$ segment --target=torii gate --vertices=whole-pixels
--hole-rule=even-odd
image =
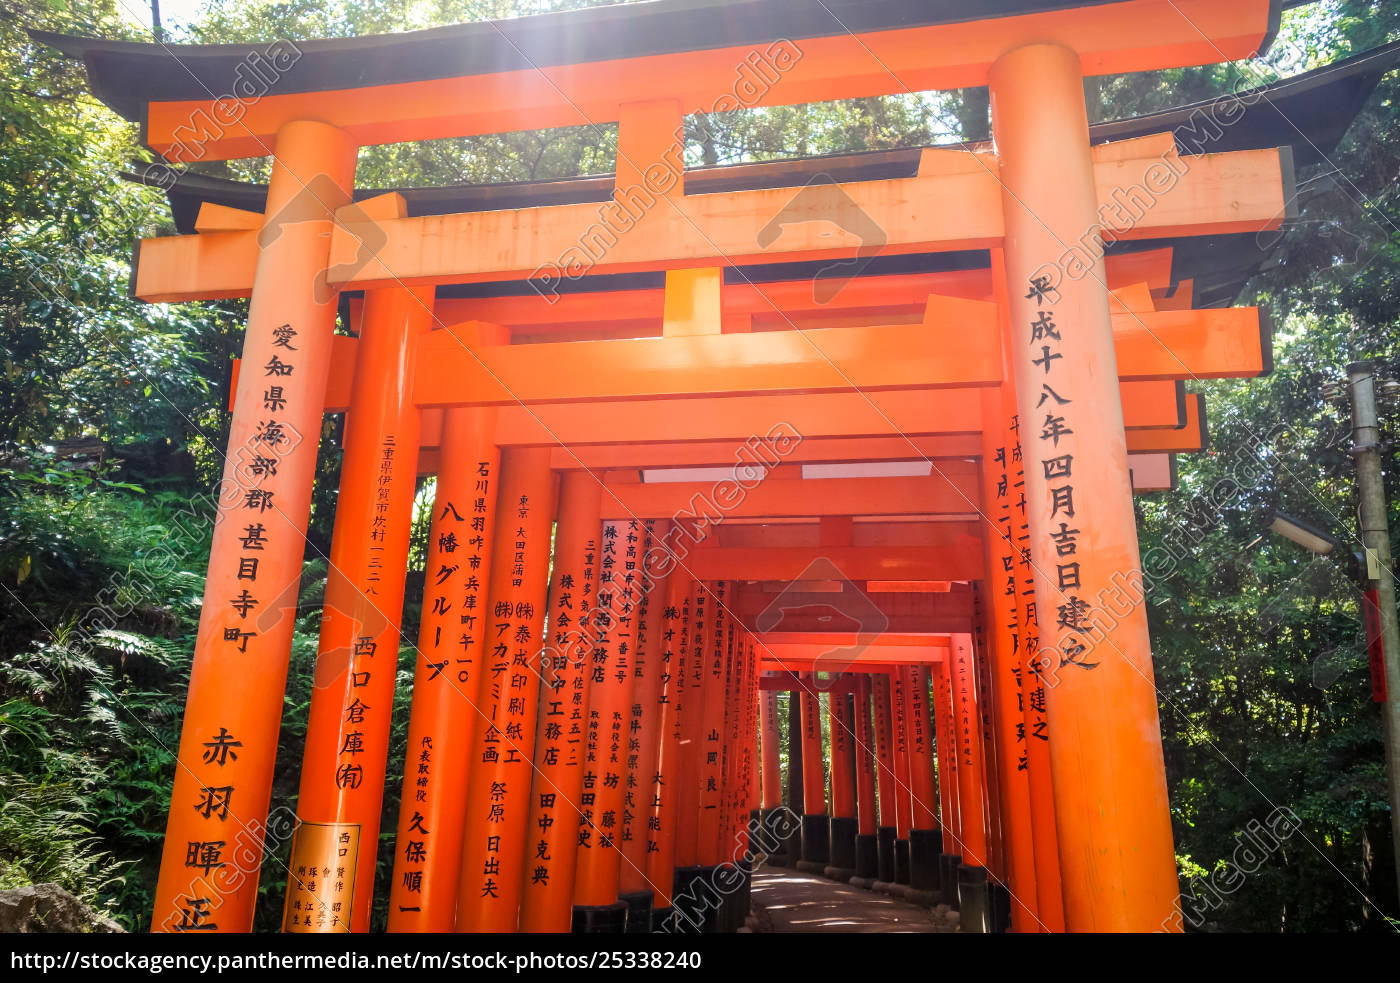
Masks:
[[[195,234],[142,241],[134,294],[151,302],[248,296],[251,304],[152,927],[174,931],[244,931],[251,927],[315,460],[323,413],[348,415],[330,574],[299,799],[284,927],[298,932],[368,928],[415,477],[437,473],[390,930],[645,930],[705,921],[672,898],[744,878],[766,639],[748,582],[805,583],[808,563],[850,573],[840,596],[880,599],[891,630],[946,636],[947,659],[868,675],[870,699],[833,712],[892,779],[857,835],[893,828],[892,865],[984,910],[986,873],[1006,886],[1018,930],[1151,930],[1170,925],[1179,902],[1131,495],[1171,481],[1168,454],[1200,448],[1205,435],[1198,399],[1182,399],[1177,379],[1247,376],[1268,370],[1267,337],[1255,310],[1192,310],[1153,281],[1150,259],[1103,260],[1100,243],[1277,228],[1292,196],[1287,156],[1273,149],[1181,156],[1170,133],[1090,147],[1081,82],[1085,76],[1246,58],[1267,44],[1275,11],[1267,1],[1012,2],[985,18],[972,4],[837,4],[750,1],[696,7],[669,0],[388,37],[306,43],[298,50],[159,47],[43,37],[87,59],[95,88],[110,103],[142,121],[145,141],[172,163],[274,155],[261,214],[207,203]],[[990,84],[995,151],[921,150],[911,177],[755,184],[691,195],[681,162],[682,113]],[[615,191],[607,201],[409,216],[402,195],[350,202],[358,146],[593,122],[618,122]],[[842,303],[830,276],[729,289],[722,272],[748,264],[847,263],[856,277],[871,254],[987,253],[986,272],[858,278]],[[529,280],[537,300],[437,299],[446,285]],[[666,484],[649,471],[749,463],[762,475]],[[663,272],[665,287],[628,293],[579,290],[598,277]],[[338,293],[364,290],[355,340],[334,336]],[[876,804],[842,774],[834,818]],[[928,474],[885,475],[881,465],[927,460]]]

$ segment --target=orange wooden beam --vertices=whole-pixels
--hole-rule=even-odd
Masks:
[[[990,334],[955,332],[953,342],[930,324],[821,329],[806,331],[521,345],[476,345],[470,340],[481,325],[474,323],[432,333],[425,341],[415,396],[423,407],[652,399],[655,407],[632,405],[626,415],[657,437],[617,432],[617,414],[610,411],[587,425],[593,435],[565,443],[627,443],[731,436],[730,432],[689,434],[655,426],[665,398],[716,397],[689,407],[688,417],[713,420],[729,395],[831,391],[825,400],[803,398],[769,406],[735,405],[744,424],[732,433],[742,438],[772,409],[774,424],[801,410],[823,410],[846,422],[831,436],[980,432],[981,416],[978,405],[957,413],[953,407],[976,403],[969,391],[937,397],[930,389],[985,385],[1000,380],[1000,368],[991,370]],[[1165,383],[1196,378],[1248,377],[1267,373],[1272,367],[1270,328],[1256,308],[1128,312],[1112,315],[1125,427],[1180,427],[1176,390]],[[327,412],[344,411],[357,347],[356,338],[336,337],[326,401]],[[588,410],[579,406],[535,406],[525,418],[511,422],[537,433],[533,442],[549,442],[555,425],[571,430]],[[976,317],[990,310],[988,304],[931,297],[925,319]],[[872,429],[850,428],[858,419],[867,419]],[[793,424],[802,434],[819,432]]]
[[[821,187],[819,193],[795,196],[793,188],[768,188],[672,198],[652,205],[641,221],[621,221],[621,205],[591,203],[433,216],[367,223],[348,210],[332,241],[331,285],[356,288],[380,281],[424,279],[432,283],[473,282],[532,277],[546,293],[564,278],[599,273],[844,258],[869,249],[860,229],[849,231],[829,221],[835,209],[860,214],[885,235],[881,255],[990,246],[1003,236],[996,163],[990,156],[950,150],[925,150],[919,176]],[[767,227],[780,216],[783,223],[773,239]],[[610,216],[619,233],[602,222]]]
[[[918,177],[842,184],[798,202],[791,187],[657,199],[641,221],[628,220],[613,231],[620,205],[593,203],[402,218],[370,217],[359,203],[340,211],[333,235],[329,282],[341,290],[420,279],[430,283],[494,281],[533,277],[544,293],[552,293],[559,281],[589,274],[853,257],[869,246],[855,233],[834,228],[828,217],[834,208],[857,209],[882,230],[882,255],[992,246],[1004,236],[998,170],[993,157],[961,151],[926,149]],[[1276,149],[1179,158],[1180,173],[1167,171],[1170,183],[1148,180],[1167,166],[1161,157],[1102,161],[1095,165],[1104,235],[1122,240],[1278,228],[1287,207],[1290,171]],[[206,256],[198,234],[141,240],[132,289],[139,300],[169,301],[246,295],[251,288],[258,230],[219,232],[218,256]],[[1069,242],[1060,261],[1072,270],[1079,243]],[[772,242],[762,232],[780,214],[786,221]],[[1160,193],[1128,193],[1145,185]],[[1142,204],[1124,208],[1125,195]]]
[[[977,561],[980,539],[961,533],[947,538],[947,546],[941,549],[924,546],[789,548],[698,548],[683,561],[684,570],[697,579],[725,579],[767,581],[791,581],[799,579],[817,555],[829,561],[848,579],[853,581],[880,580],[980,580],[984,572]],[[954,524],[936,522],[935,527]]]
[[[361,145],[609,122],[618,119],[620,106],[639,97],[677,100],[686,111],[715,111],[986,85],[989,66],[1005,51],[1033,42],[1060,43],[1078,52],[1084,75],[1116,74],[1248,58],[1256,52],[1271,26],[1269,0],[1244,0],[1226,5],[1213,0],[1130,0],[1022,15],[858,34],[834,29],[825,37],[798,37],[790,41],[567,64],[538,63],[530,68],[353,89],[268,95],[238,104],[238,126],[215,126],[229,111],[212,99],[152,103],[146,108],[145,140],[172,161],[217,160],[266,155],[281,125],[294,119],[320,119],[342,128]],[[776,80],[752,94],[735,89],[746,61],[762,54]],[[192,133],[192,120],[210,122]],[[507,23],[502,44],[513,44]]]
[[[721,291],[722,314],[727,317],[782,316],[813,311],[887,311],[895,308],[918,314],[930,294],[980,300],[992,298],[990,268],[942,272],[861,276],[853,279],[818,307],[811,279],[764,282],[725,283]],[[508,296],[476,298],[438,298],[434,309],[439,321],[448,324],[477,318],[511,327],[514,338],[531,337],[531,330],[545,328],[563,331],[578,325],[611,324],[627,320],[644,321],[659,334],[664,301],[664,289],[656,288],[561,294],[551,298],[535,292]],[[1113,291],[1139,282],[1152,290],[1167,290],[1171,284],[1171,248],[1108,255],[1105,262],[1108,285]],[[352,300],[352,319],[359,303]]]
[[[1203,395],[1190,393],[1187,398],[1187,425],[1179,430],[1136,431],[1128,434],[1128,451],[1135,454],[1164,453],[1189,453],[1204,450],[1208,443],[1208,436]]]
[[[599,205],[589,204],[419,217],[366,222],[349,210],[333,232],[331,284],[343,288],[419,279],[434,283],[487,281],[533,276],[546,292],[563,279],[596,273],[850,257],[869,247],[857,233],[834,227],[829,218],[835,208],[859,210],[885,234],[884,255],[991,246],[1003,238],[999,174],[993,157],[960,151],[926,149],[918,177],[843,184],[830,192],[798,199],[788,187],[670,198],[620,234],[608,231],[596,250],[584,253],[579,244],[602,227]],[[1095,175],[1102,232],[1110,238],[1131,239],[1277,229],[1288,207],[1290,169],[1277,149],[1177,158],[1179,171],[1171,171],[1161,156],[1096,163]],[[776,215],[785,218],[781,233],[765,248],[764,229]],[[1122,203],[1133,188],[1141,191],[1133,208]],[[500,243],[500,248],[480,249],[480,243]]]
[[[587,453],[572,456],[572,451],[598,450],[600,466],[646,467],[688,463],[731,463],[738,448],[732,441],[750,441],[752,449],[775,427],[788,438],[780,457],[792,452],[794,461],[892,459],[927,457],[975,456],[978,451],[967,441],[919,442],[920,437],[979,433],[982,426],[981,409],[972,389],[925,390],[910,389],[859,393],[849,392],[739,396],[694,397],[681,404],[666,399],[500,407],[499,444],[560,443],[570,449],[556,454],[556,467],[591,467]],[[1174,387],[1158,389],[1156,399],[1125,399],[1124,415],[1127,428],[1180,426],[1178,402]],[[891,437],[897,442],[885,445],[889,453],[850,458],[850,447],[813,443],[813,439]],[[429,409],[424,412],[425,445],[435,446],[442,411]],[[677,444],[679,459],[651,458],[641,444]],[[341,412],[345,407],[336,382],[326,411]],[[684,447],[697,441],[711,441],[714,451]],[[806,438],[800,447],[791,447],[793,432]],[[619,463],[609,465],[606,446]],[[723,450],[718,458],[704,456]]]
[[[751,630],[761,614],[767,619],[781,614],[777,627],[783,630],[804,631],[856,631],[878,628],[884,631],[930,633],[957,632],[972,625],[973,609],[971,594],[967,592],[874,594],[860,592],[849,597],[796,590],[789,590],[776,595],[747,588],[736,592],[728,607]]]
[[[852,671],[856,667],[871,663],[886,665],[931,665],[947,658],[947,642],[939,646],[935,643],[919,648],[900,646],[882,646],[877,639],[868,640],[852,635],[849,640],[827,644],[773,644],[757,647],[763,666],[779,669],[803,671],[808,670],[832,672]]]
[[[1272,370],[1272,346],[1269,322],[1261,317],[1257,307],[1199,310],[1164,311],[1136,314],[1119,314],[1112,317],[1115,349],[1120,379],[1191,379],[1252,377],[1266,374]]]
[[[899,632],[883,632],[868,635],[848,632],[761,632],[754,635],[757,643],[768,646],[805,644],[830,646],[839,645],[849,645],[874,639],[880,647],[936,648],[947,649],[951,642],[946,634]]]
[[[640,401],[624,421],[616,403],[544,404],[500,407],[497,440],[501,445],[555,443],[567,448],[638,442],[675,442],[705,440],[732,440],[736,444],[782,435],[791,447],[793,433],[803,437],[836,437],[976,433],[981,429],[980,404],[966,398],[966,389],[904,390],[866,393],[844,392],[732,397]],[[424,426],[432,426],[426,412]]]
[[[661,443],[586,445],[574,439],[571,429],[558,430],[560,440],[569,446],[554,449],[551,466],[562,471],[583,467],[592,470],[636,468],[747,465],[764,456],[751,454],[740,436],[728,441],[671,444]],[[977,434],[903,436],[899,437],[808,437],[783,460],[795,463],[831,463],[926,459],[936,462],[978,456]],[[1188,453],[1204,449],[1200,431],[1189,428],[1159,433],[1131,430],[1126,433],[1129,453],[1167,452]],[[420,459],[420,474],[435,474],[440,458],[437,446],[425,446]],[[498,430],[498,440],[505,447],[517,442],[532,443],[540,440],[514,441],[515,431]]]
[[[826,479],[814,480],[768,479],[746,490],[736,481],[611,484],[604,490],[604,511],[608,511],[610,502],[621,508],[626,515],[641,518],[671,518],[684,515],[699,516],[708,526],[728,517],[967,514],[976,512],[979,498],[976,479],[970,476]]]
[[[419,406],[482,405],[858,390],[864,394],[896,389],[982,386],[1001,381],[993,304],[930,296],[922,324],[819,329],[801,331],[480,347],[470,346],[454,328],[434,332],[423,341],[414,393]],[[1256,308],[1121,313],[1112,316],[1120,379],[1138,381],[1254,376],[1270,370],[1270,345]],[[1174,389],[1148,387],[1130,390],[1132,406],[1168,407],[1173,416],[1152,421],[1151,426],[1177,426]]]
[[[930,296],[923,324],[821,329],[804,332],[777,332],[478,347],[469,345],[454,327],[436,332],[421,345],[414,395],[421,407],[658,398],[713,395],[978,386],[999,382],[1001,368],[993,304]]]
[[[680,443],[635,443],[558,448],[553,452],[552,465],[558,469],[587,468],[591,470],[764,464],[780,459],[773,452],[756,446],[748,447],[730,440]],[[967,434],[841,438],[809,437],[780,457],[784,463],[836,463],[869,461],[960,458],[976,456],[980,451],[976,436]]]
[[[920,520],[880,520],[851,522],[850,547],[882,547],[897,546],[944,548],[959,541],[960,537],[979,535],[980,520],[931,522]],[[774,524],[772,523],[726,523],[707,537],[697,550],[713,548],[757,549],[802,547],[812,551],[821,544],[821,522],[817,521]]]

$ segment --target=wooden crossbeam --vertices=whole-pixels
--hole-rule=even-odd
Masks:
[[[856,547],[883,547],[896,546],[944,548],[962,537],[978,535],[982,524],[980,520],[963,522],[952,521],[872,520],[852,524],[850,543]],[[733,548],[740,549],[803,548],[812,551],[821,545],[820,522],[815,521],[806,523],[726,523],[712,533],[696,550]]]
[[[424,343],[421,374],[415,390],[421,406],[460,405],[688,397],[728,393],[838,390],[857,386],[865,392],[998,382],[1001,371],[989,372],[991,333],[972,339],[973,331],[949,331],[946,324],[963,315],[974,325],[991,310],[990,305],[948,298],[929,298],[926,319],[949,318],[944,325],[901,325],[791,332],[558,343],[553,345],[475,346],[465,339],[473,324],[433,333]],[[1266,374],[1273,367],[1270,327],[1255,308],[1222,309],[1117,313],[1112,316],[1120,376],[1127,384]],[[1132,427],[1180,426],[1162,386],[1135,385],[1124,387],[1125,425]],[[329,413],[347,408],[357,339],[336,337],[326,400]],[[926,400],[919,407],[886,393],[877,395],[878,417],[912,413],[940,416]],[[933,432],[907,420],[894,425],[902,433],[961,432],[944,426]],[[943,365],[962,351],[972,362],[961,367]],[[650,417],[645,407],[633,406],[626,415]],[[539,431],[552,427],[541,409]],[[875,430],[847,432],[887,433],[888,421]],[[852,392],[851,409],[864,397]]]
[[[916,413],[923,397],[941,397],[941,393],[879,393],[872,401],[884,411],[883,415],[857,394],[822,394],[803,397],[737,397],[730,400],[695,400],[688,408],[696,415],[674,420],[640,414],[621,424],[605,405],[501,407],[496,439],[503,446],[559,443],[552,455],[552,466],[561,469],[592,469],[759,464],[781,461],[804,463],[960,458],[980,456],[981,416],[977,405],[964,400],[956,416]],[[1200,398],[1188,396],[1188,425],[1180,430],[1126,430],[1130,453],[1200,451],[1205,445]],[[424,413],[424,448],[420,460],[420,473],[436,473],[441,411]],[[786,423],[781,441],[763,440],[767,428]],[[942,434],[916,434],[918,428],[944,426],[962,431]],[[902,436],[889,435],[907,421],[910,431]],[[800,433],[803,439],[794,447],[791,433]]]
[[[1198,394],[1188,394],[1186,403],[1187,413],[1186,426],[1178,430],[1135,431],[1128,436],[1128,448],[1131,453],[1139,454],[1162,453],[1189,453],[1203,451],[1208,444],[1208,433],[1203,395]]]
[[[819,680],[815,684],[803,680],[797,672],[763,659],[760,651],[759,671],[763,673],[759,681],[760,691],[793,692],[812,687],[818,692],[842,694],[854,691],[854,680],[847,678],[840,678]],[[863,664],[859,670],[864,673],[877,672],[885,673],[891,671],[892,666]]]
[[[916,177],[832,185],[800,197],[789,187],[657,199],[639,222],[618,225],[618,205],[583,204],[366,221],[358,204],[341,210],[333,233],[329,283],[343,289],[416,281],[443,283],[532,278],[547,295],[562,279],[598,273],[850,258],[869,250],[868,233],[837,228],[830,216],[855,213],[865,216],[864,228],[879,227],[881,255],[989,247],[1003,238],[1000,186],[993,157],[957,151],[926,152],[929,169]],[[1165,166],[1159,157],[1095,163],[1105,235],[1124,239],[1276,229],[1285,217],[1291,172],[1276,149],[1193,156],[1182,176],[1134,210],[1121,207],[1125,189],[1140,186],[1149,170]],[[257,230],[212,233],[222,240],[212,253],[200,234],[141,240],[133,280],[134,296],[151,302],[246,296],[251,290],[257,250]],[[767,227],[779,217],[782,223],[774,240]]]
[[[857,635],[847,643],[827,645],[797,644],[772,644],[758,650],[764,667],[792,671],[844,672],[857,671],[870,664],[893,665],[931,665],[946,660],[948,650],[946,640],[942,646],[931,645],[921,648],[898,646],[881,646],[876,643],[867,644]]]
[[[779,318],[820,310],[825,313],[903,310],[920,313],[929,294],[987,301],[994,295],[990,268],[942,272],[858,276],[847,283],[833,296],[816,299],[813,279],[725,283],[720,307],[725,318]],[[646,289],[604,290],[547,297],[536,292],[497,297],[437,299],[434,314],[444,325],[476,319],[511,327],[513,338],[538,338],[544,328],[562,333],[578,330],[578,326],[641,322],[660,324],[665,291],[660,287]],[[1143,284],[1150,290],[1167,290],[1171,284],[1171,248],[1165,248],[1129,253],[1116,253],[1105,256],[1106,283],[1112,292]],[[358,316],[359,301],[351,300],[352,321]]]
[[[882,231],[882,254],[988,247],[1003,236],[1000,188],[996,164],[988,157],[950,150],[932,158],[937,164],[917,177],[845,184],[801,196],[783,187],[659,200],[643,219],[620,234],[608,232],[595,242],[589,240],[602,226],[597,205],[573,205],[338,224],[333,232],[330,283],[345,288],[418,280],[437,283],[511,279],[533,275],[547,292],[550,280],[595,273],[852,257],[870,246],[861,233],[834,226],[831,217],[857,210]],[[1151,169],[1165,167],[1160,157],[1094,164],[1104,235],[1122,239],[1254,231],[1279,227],[1291,193],[1285,176],[1291,172],[1278,150],[1253,150],[1193,157],[1184,172],[1134,210],[1121,206],[1128,188],[1141,187]],[[766,226],[780,216],[783,231],[764,248]],[[500,244],[497,248],[481,250],[480,243]]]
[[[1005,52],[1028,43],[1059,43],[1079,53],[1085,74],[1116,74],[1248,58],[1257,50],[1273,22],[1269,0],[1121,0],[1066,9],[892,29],[848,31],[838,19],[814,36],[797,33],[776,57],[767,42],[689,51],[668,40],[657,54],[630,55],[622,45],[629,25],[600,22],[606,11],[591,16],[589,30],[618,38],[616,45],[594,39],[595,55],[580,64],[567,63],[575,44],[544,45],[528,40],[529,20],[492,23],[500,40],[481,71],[445,77],[325,91],[275,93],[237,103],[237,125],[219,125],[231,112],[213,98],[152,103],[144,108],[143,140],[172,161],[217,160],[266,155],[283,123],[314,118],[344,128],[352,141],[364,145],[617,121],[620,105],[640,98],[676,100],[686,111],[722,112],[746,106],[769,106],[986,85],[989,65]],[[760,84],[742,72],[759,58],[768,58]]]
[[[589,469],[727,466],[738,464],[763,464],[780,460],[789,463],[847,463],[851,462],[956,458],[978,456],[981,452],[980,436],[973,434],[942,434],[934,435],[851,438],[831,437],[807,437],[794,448],[784,448],[781,458],[768,444],[746,446],[733,440],[651,444],[631,443],[557,448],[552,455],[552,466],[558,469]]]
[[[689,575],[702,580],[737,579],[763,581],[791,581],[800,579],[817,554],[831,563],[849,580],[975,580],[984,577],[980,537],[962,533],[946,537],[948,542],[941,546],[707,548],[697,549],[686,558],[683,565]],[[931,523],[935,528],[949,523]]]
[[[561,442],[571,448],[651,442],[728,441],[711,445],[720,456],[706,460],[704,450],[679,450],[693,456],[693,463],[725,463],[733,460],[735,441],[765,434],[781,423],[805,437],[877,436],[895,434],[910,436],[979,433],[983,425],[975,390],[957,388],[746,396],[695,397],[680,405],[666,399],[501,407],[498,439],[502,445]],[[1174,385],[1124,383],[1124,420],[1128,429],[1179,427],[1182,421],[1181,401]],[[338,375],[328,389],[327,412],[344,412],[349,398],[348,385]],[[438,444],[442,414],[429,408],[424,414],[423,443],[430,447]],[[616,467],[665,466],[666,459],[647,460],[639,449]],[[906,443],[902,448],[892,444],[889,459],[916,458],[920,453]],[[592,467],[585,455],[577,459],[566,454],[556,467]],[[967,445],[951,445],[960,449],[924,456],[958,456]]]
[[[870,395],[884,390],[965,387],[998,383],[1001,375],[999,341],[989,322],[996,316],[994,305],[950,298],[929,298],[924,323],[779,332],[505,346],[470,347],[452,330],[433,332],[422,342],[414,400],[423,407],[605,400],[684,398],[702,396],[857,390]],[[1120,313],[1112,316],[1120,378],[1129,381],[1179,380],[1260,375],[1271,369],[1270,345],[1256,308]],[[1148,425],[1175,425],[1164,418]]]
[[[927,477],[803,479],[767,479],[746,490],[736,481],[606,484],[603,495],[603,511],[620,508],[625,516],[643,519],[699,517],[712,523],[727,517],[744,517],[967,514],[977,512],[979,498],[976,478],[968,475],[932,476]]]
[[[922,324],[820,329],[803,332],[773,332],[468,348],[452,328],[431,333],[420,345],[413,397],[420,406],[478,405],[772,393],[975,386],[999,383],[1001,372],[995,304],[930,296]]]
[[[729,609],[748,630],[829,632],[964,633],[972,630],[974,612],[971,592],[966,590],[941,593],[884,593],[848,592],[836,595],[793,590],[779,594],[765,593],[740,584],[727,603]]]
[[[755,642],[764,646],[785,645],[848,646],[856,643],[877,644],[883,648],[925,649],[929,648],[948,649],[949,640],[946,634],[917,633],[885,631],[874,633],[842,632],[782,631],[758,632],[754,637]]]
[[[1112,316],[1119,375],[1121,379],[1195,379],[1252,377],[1266,374],[1272,370],[1272,348],[1269,322],[1260,317],[1259,308],[1245,307],[1204,310],[1161,311],[1141,314],[1120,314]]]

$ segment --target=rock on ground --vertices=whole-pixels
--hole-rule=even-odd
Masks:
[[[101,914],[55,883],[43,883],[0,891],[0,933],[119,933],[125,931],[115,921]]]

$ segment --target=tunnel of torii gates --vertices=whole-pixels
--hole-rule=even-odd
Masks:
[[[1293,148],[1312,161],[1335,144],[1395,51],[1263,88],[1229,102],[1088,128],[1082,77],[1247,58],[1268,47],[1278,11],[1265,0],[998,4],[990,17],[970,3],[655,2],[389,36],[266,46],[143,45],[37,35],[86,63],[93,87],[171,164],[275,155],[266,188],[185,175],[168,188],[186,234],[140,241],[132,291],[146,302],[251,297],[152,928],[191,933],[250,930],[264,848],[291,840],[283,929],[316,932],[368,929],[387,762],[413,504],[422,476],[435,476],[420,628],[388,906],[390,931],[720,930],[738,925],[754,860],[810,864],[832,876],[905,885],[909,896],[961,904],[963,930],[1153,930],[1178,927],[1178,888],[1131,496],[1172,485],[1174,454],[1204,447],[1202,404],[1182,383],[1268,372],[1270,338],[1257,309],[1197,306],[1230,303],[1290,213]],[[690,170],[681,167],[682,114],[990,84],[992,143]],[[356,150],[367,145],[599,122],[617,125],[616,175],[500,187],[355,192]],[[345,412],[344,455],[295,823],[268,813],[322,417]],[[791,692],[786,796],[781,781],[777,695]]]

